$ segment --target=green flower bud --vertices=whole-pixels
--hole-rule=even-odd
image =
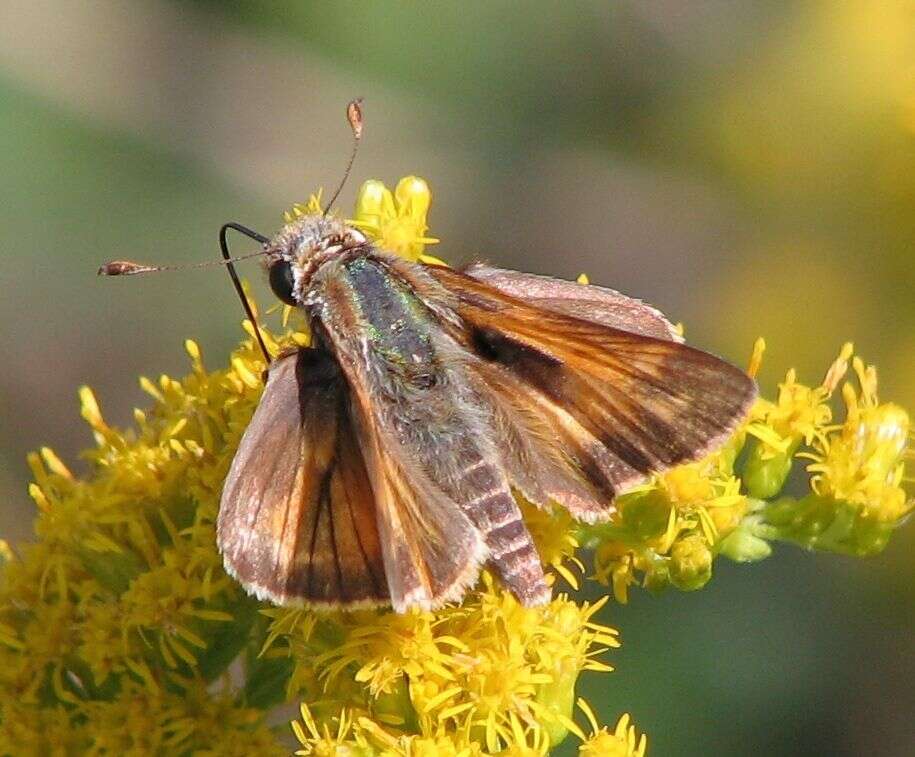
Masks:
[[[778,494],[783,487],[792,467],[793,456],[800,442],[800,439],[791,443],[787,451],[772,453],[771,448],[768,448],[758,440],[754,440],[745,463],[743,471],[743,481],[750,496],[760,499],[770,499]]]
[[[645,563],[643,585],[651,593],[657,594],[668,588],[671,583],[670,570],[670,560],[657,554],[652,550],[648,550],[642,555],[644,564]]]
[[[767,506],[765,513],[765,520],[773,526],[777,538],[796,543],[808,548],[829,551],[856,556],[866,556],[876,554],[883,550],[896,524],[882,520],[860,505],[828,496],[812,494],[799,500],[783,498]]]
[[[739,525],[726,537],[720,542],[719,549],[721,554],[736,562],[754,562],[767,558],[771,553],[771,547],[762,534],[767,529],[761,522],[761,515],[752,515],[743,519]]]
[[[697,534],[692,534],[676,542],[673,546],[670,553],[670,580],[673,585],[682,590],[689,591],[700,589],[708,582],[712,574],[712,554],[703,537]]]
[[[572,718],[575,699],[575,688],[579,670],[574,666],[568,666],[568,669],[558,674],[553,682],[540,686],[536,696],[536,701],[550,711],[563,716],[566,722]],[[556,746],[564,740],[568,734],[568,728],[557,718],[548,718],[542,721],[542,725],[548,736],[552,747]]]

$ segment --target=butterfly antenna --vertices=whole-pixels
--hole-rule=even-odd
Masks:
[[[148,265],[125,260],[110,261],[98,268],[98,275],[115,276],[128,276],[162,271],[209,267],[215,265],[225,265],[248,318],[252,324],[260,348],[268,366],[272,360],[262,338],[255,314],[234,267],[234,263],[266,254],[263,250],[232,258],[228,248],[227,235],[228,230],[234,230],[262,244],[270,242],[268,238],[238,223],[231,222],[223,225],[219,233],[219,242],[223,260],[180,265]]]
[[[230,266],[235,263],[263,255],[263,250],[252,253],[217,261],[213,260],[195,263],[159,265],[152,265],[126,260],[114,260],[101,265],[97,271],[98,275],[111,276],[127,276],[166,271],[179,271],[191,269],[197,269],[223,265]]]
[[[241,301],[246,314],[252,325],[260,349],[265,359],[265,364],[269,370],[271,362],[271,356],[261,335],[255,314],[235,270],[228,246],[226,235],[229,229],[234,230],[262,244],[267,244],[270,239],[240,224],[231,222],[223,225],[220,230],[219,237],[220,249],[235,289]],[[264,254],[262,250],[257,254]]]
[[[350,174],[358,149],[362,135],[363,127],[362,98],[356,98],[347,105],[346,113],[353,135],[353,144],[351,154],[342,178],[338,186],[326,206],[322,217],[326,217],[343,188]]]

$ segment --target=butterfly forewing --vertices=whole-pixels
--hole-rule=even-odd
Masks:
[[[554,432],[543,443],[548,447],[558,440],[576,471],[607,504],[617,492],[648,474],[702,456],[727,437],[745,415],[756,394],[755,383],[740,370],[715,357],[671,340],[638,334],[523,301],[473,277],[449,269],[429,267],[433,276],[458,298],[456,309],[466,329],[465,343],[486,361],[500,366],[502,372],[483,373],[491,390],[509,404],[528,407],[530,416],[540,415]],[[590,512],[575,513],[580,517],[590,520]]]
[[[381,604],[388,599],[380,540],[375,518],[374,500],[365,466],[350,424],[346,387],[332,358],[322,350],[304,349],[280,358],[273,364],[263,396],[244,435],[224,486],[218,520],[218,543],[227,568],[251,593],[279,604],[307,604],[327,607]]]
[[[609,288],[566,281],[544,276],[496,268],[480,263],[476,263],[464,269],[464,273],[528,304],[546,310],[552,311],[602,324],[625,331],[679,342],[683,339],[678,332],[659,310],[637,299],[629,297]]]

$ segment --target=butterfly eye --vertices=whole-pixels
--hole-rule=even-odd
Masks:
[[[294,279],[291,264],[285,260],[279,260],[271,265],[269,269],[269,281],[271,288],[278,298],[288,305],[297,305],[298,303],[293,294],[294,284]]]

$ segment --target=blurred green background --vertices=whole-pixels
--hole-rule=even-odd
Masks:
[[[281,211],[319,186],[336,184],[350,147],[342,107],[353,95],[365,96],[366,138],[341,207],[349,207],[361,179],[423,175],[433,186],[432,232],[444,240],[436,252],[454,263],[479,255],[503,266],[572,278],[578,273],[653,302],[686,325],[690,341],[744,364],[757,334],[770,342],[761,380],[768,393],[790,365],[814,383],[846,339],[881,370],[882,397],[915,406],[915,2],[746,0],[425,4],[335,3],[4,0],[0,13],[0,350],[0,534],[14,543],[31,538],[26,451],[49,444],[78,469],[78,451],[92,442],[79,417],[76,389],[91,384],[110,422],[128,424],[133,406],[145,404],[136,376],[185,372],[184,337],[198,339],[210,366],[218,366],[240,335],[240,309],[224,273],[218,269],[122,280],[96,279],[97,263],[116,257],[164,263],[216,258],[219,224],[235,219],[270,235],[281,222]],[[622,630],[624,648],[610,656],[618,671],[586,691],[605,722],[629,710],[656,755],[915,755],[915,527],[908,526],[881,556],[865,562],[783,548],[763,564],[741,567],[719,562],[713,583],[698,594],[636,595],[628,607],[610,606],[602,618]],[[264,304],[270,297],[254,264],[247,272]]]

